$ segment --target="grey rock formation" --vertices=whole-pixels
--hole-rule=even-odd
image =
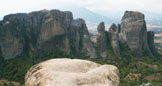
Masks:
[[[1,56],[5,58],[6,59],[8,59],[16,57],[27,57],[35,55],[39,57],[44,57],[52,53],[55,53],[55,51],[59,51],[66,55],[71,56],[76,56],[74,55],[80,56],[80,52],[81,53],[83,54],[81,56],[85,57],[90,56],[91,58],[95,58],[95,50],[93,47],[89,37],[89,33],[86,26],[85,21],[81,19],[73,20],[73,18],[72,13],[67,11],[51,10],[52,11],[44,10],[40,10],[42,11],[38,11],[32,12],[28,14],[22,13],[24,14],[14,14],[8,15],[4,17],[4,20],[0,21],[0,50]],[[74,36],[69,34],[77,34]],[[75,47],[73,47],[73,43],[74,45]],[[75,46],[76,43],[77,46]]]
[[[144,16],[143,14],[139,12],[127,11],[126,11],[122,19],[121,26],[121,40],[126,42],[128,45],[128,46],[131,50],[133,54],[133,55],[138,56],[142,56],[144,53],[150,55],[148,56],[153,56],[148,46],[147,39],[147,29],[145,21]]]
[[[26,50],[24,46],[25,44],[26,39],[25,41],[23,38],[25,34],[24,33],[23,27],[25,27],[25,22],[27,15],[25,14],[16,14],[14,15],[5,16],[3,21],[1,21],[0,38],[0,47],[1,55],[7,59],[25,54],[25,50]],[[21,28],[23,29],[20,29]]]
[[[18,57],[45,57],[55,53],[56,52],[63,52],[61,53],[67,56],[79,57],[86,58],[84,57],[96,58],[96,52],[94,47],[90,39],[89,33],[85,22],[83,19],[79,19],[73,20],[73,16],[71,12],[67,11],[51,10],[52,11],[44,10],[40,10],[42,11],[38,11],[32,12],[28,14],[24,13],[12,14],[5,16],[3,20],[1,21],[0,22],[0,56],[5,57],[3,58],[8,59]],[[153,41],[153,34],[150,32],[147,33],[147,29],[143,14],[139,12],[126,11],[122,19],[121,25],[117,26],[113,24],[110,28],[109,33],[105,31],[105,27],[103,22],[99,25],[97,29],[99,34],[97,38],[97,50],[98,54],[104,58],[108,57],[107,56],[107,51],[110,44],[109,40],[110,38],[112,48],[114,52],[117,56],[121,56],[120,55],[119,41],[128,44],[128,46],[131,50],[134,56],[141,56],[147,53],[150,57],[151,56],[155,55],[157,52],[154,46]]]
[[[110,36],[111,45],[113,49],[114,54],[118,56],[120,56],[120,52],[119,41],[119,31],[120,25],[116,26],[118,25],[112,24],[109,29],[109,36],[110,34],[109,38]]]
[[[148,44],[150,49],[153,55],[156,56],[160,54],[158,53],[157,50],[154,45],[154,32],[153,31],[149,31],[147,32]]]
[[[71,38],[72,42],[71,41],[72,45],[73,51],[76,55],[77,53],[77,56],[83,57],[88,56],[86,57],[90,56],[90,58],[96,58],[96,54],[95,49],[90,39],[88,30],[84,20],[82,19],[77,19],[73,21],[71,25],[71,30],[69,30],[73,32],[70,32],[70,36],[72,39]]]
[[[107,33],[105,30],[105,26],[103,22],[101,22],[98,26],[97,28],[98,32],[97,40],[96,41],[96,45],[98,52],[100,55],[101,56],[104,58],[106,58],[108,53],[107,51],[108,49],[107,45],[108,46],[107,40],[108,38],[106,33]]]
[[[25,77],[25,86],[119,86],[120,81],[119,76],[119,72],[118,68],[112,65],[101,65],[90,61],[75,59],[71,59],[63,58],[61,59],[53,59],[43,62],[40,63],[32,67],[31,68],[27,73]]]
[[[40,32],[38,36],[37,43],[36,53],[40,56],[42,56],[48,53],[52,53],[56,51],[60,51],[64,52],[65,55],[70,55],[71,53],[70,44],[69,46],[69,41],[70,41],[67,35],[68,34],[68,30],[70,27],[70,25],[73,20],[72,13],[70,12],[62,12],[58,10],[53,10],[49,11],[43,11],[45,15],[41,18],[39,19],[42,19],[42,23],[39,25],[37,25],[42,27],[39,28]],[[31,15],[33,15],[32,13]],[[35,18],[34,16],[33,18]]]

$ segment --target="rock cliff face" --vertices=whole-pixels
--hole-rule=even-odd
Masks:
[[[99,47],[100,53],[101,54],[105,51],[106,47],[104,46],[110,46],[107,41],[103,41],[106,40],[110,40],[111,46],[115,55],[118,56],[120,56],[120,48],[119,43],[128,45],[133,55],[139,57],[143,55],[151,56],[155,55],[154,56],[158,54],[154,45],[154,41],[153,41],[154,36],[152,32],[147,32],[147,29],[145,21],[144,14],[140,13],[141,12],[126,11],[122,19],[121,24],[115,25],[117,24],[112,24],[109,29],[108,35],[105,36],[104,31],[105,33],[105,29],[104,27],[102,22],[97,28],[99,37],[97,39],[97,47]],[[102,55],[101,55],[102,57],[107,57]],[[102,29],[103,27],[104,29]]]
[[[88,56],[86,57],[90,56],[90,58],[96,58],[96,54],[95,49],[90,39],[89,33],[86,25],[84,20],[82,19],[77,19],[73,21],[71,25],[71,30],[69,31],[73,31],[68,34],[70,35],[69,38],[71,38],[71,42],[69,42],[73,44],[71,44],[73,51],[74,52],[72,53],[77,54],[77,56],[83,57]]]
[[[149,32],[147,34],[147,29],[144,17],[144,16],[141,12],[126,11],[122,19],[121,24],[117,25],[114,24],[110,27],[109,32],[105,31],[105,26],[103,22],[100,23],[97,28],[98,32],[97,42],[96,43],[97,51],[95,49],[90,39],[89,33],[85,22],[83,19],[73,19],[73,16],[71,12],[67,11],[51,10],[52,11],[44,10],[40,10],[42,11],[38,11],[32,12],[28,14],[24,13],[12,14],[5,16],[3,20],[1,21],[0,22],[0,56],[5,57],[3,58],[8,59],[18,57],[34,57],[32,56],[41,57],[45,57],[56,52],[62,52],[63,55],[74,57],[80,57],[84,58],[85,57],[96,58],[96,53],[105,58],[108,56],[107,52],[109,48],[107,47],[112,47],[113,50],[115,55],[120,56],[120,48],[119,43],[126,43],[130,49],[134,56],[141,56],[146,54],[150,56],[157,54],[157,52],[154,46],[153,39],[153,33]]]
[[[149,31],[147,32],[148,44],[151,51],[154,56],[159,55],[159,52],[158,54],[157,50],[154,45],[154,32],[153,31]]]
[[[145,53],[146,53],[150,56],[153,56],[148,46],[147,39],[147,29],[145,21],[144,16],[142,13],[138,12],[126,11],[122,19],[121,24],[121,40],[127,43],[133,54],[133,55],[137,56],[141,56]]]
[[[104,58],[108,57],[107,56],[108,51],[107,53],[108,48],[108,44],[107,46],[108,42],[107,44],[108,40],[107,42],[108,37],[107,36],[107,32],[105,31],[105,27],[104,22],[102,22],[98,25],[97,29],[98,31],[98,35],[96,43],[97,48],[100,55],[101,56]]]
[[[3,21],[1,21],[0,28],[1,26],[0,31],[0,48],[1,54],[2,56],[8,58],[6,59],[10,58],[23,55],[26,54],[26,47],[23,46],[26,45],[25,42],[26,40],[24,39],[25,35],[24,32],[26,31],[22,28],[25,27],[26,27],[26,20],[25,22],[27,15],[25,14],[14,14],[16,15],[11,15],[5,16]]]
[[[119,78],[118,73],[119,75],[119,69],[118,71],[117,67],[110,65],[101,65],[90,61],[75,59],[67,59],[63,58],[65,59],[52,59],[38,64],[32,67],[31,68],[27,73],[25,77],[25,86],[119,86]]]
[[[70,48],[69,41],[70,41],[67,34],[68,34],[71,22],[73,21],[72,13],[70,12],[62,12],[58,10],[54,10],[50,11],[42,11],[46,13],[45,14],[42,18],[40,18],[42,22],[41,24],[37,24],[39,28],[38,27],[39,31],[38,38],[36,38],[37,42],[36,41],[37,47],[36,45],[36,50],[35,52],[39,55],[37,56],[42,56],[48,53],[54,53],[52,52],[59,50],[57,51],[61,51],[63,52],[67,55],[71,55],[71,51],[72,52]],[[33,15],[32,13],[31,15]],[[33,18],[35,18],[34,16]],[[38,21],[37,19],[36,21]]]
[[[85,21],[81,19],[73,20],[72,12],[67,12],[69,11],[64,12],[57,10],[52,10],[50,11],[46,10],[42,10],[40,11],[34,12],[27,14],[13,14],[5,16],[3,20],[0,23],[0,46],[1,56],[7,59],[18,57],[26,57],[31,56],[34,54],[39,57],[43,56],[48,53],[52,53],[55,51],[60,51],[64,53],[66,55],[73,56],[78,55],[84,57],[90,56],[91,58],[95,58],[95,50],[92,45],[91,41],[89,37],[89,33],[86,26]]]

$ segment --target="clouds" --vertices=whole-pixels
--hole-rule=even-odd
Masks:
[[[67,5],[76,5],[84,7],[96,12],[105,12],[103,11],[111,12],[115,12],[129,10],[142,10],[154,12],[161,12],[162,14],[162,0],[1,0],[0,7],[0,16],[3,15],[5,15],[11,13],[24,12],[28,12],[36,10],[45,9],[51,9],[63,7]]]
[[[116,11],[131,10],[143,10],[150,11],[154,11],[159,12],[157,11],[162,11],[162,1],[160,0],[95,0],[91,1],[93,0],[89,0],[85,3],[82,4],[84,5],[90,9],[94,10],[103,11]]]
[[[60,7],[63,7],[65,5],[75,4],[75,1],[77,0],[0,0],[0,16],[6,14],[12,13],[23,12],[28,12],[36,10],[47,9],[52,9]]]

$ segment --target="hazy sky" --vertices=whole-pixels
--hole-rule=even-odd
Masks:
[[[11,13],[24,12],[28,12],[36,10],[47,9],[53,9],[68,6],[72,5],[71,6],[75,5],[87,8],[95,12],[115,12],[129,10],[142,10],[152,12],[162,13],[162,0],[1,0],[0,3],[0,17],[2,17],[4,15]]]

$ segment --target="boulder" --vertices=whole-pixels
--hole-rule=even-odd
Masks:
[[[119,71],[117,67],[110,65],[101,65],[90,61],[75,59],[69,59],[64,58],[60,59],[53,59],[43,62],[40,63],[32,67],[31,68],[27,73],[25,77],[25,86],[64,86],[119,86],[119,77],[118,75]]]
[[[104,22],[101,22],[98,26],[97,28],[98,34],[96,42],[96,46],[99,54],[101,57],[106,58],[108,53],[107,50],[108,52],[108,43],[107,38],[108,40],[107,33],[105,30],[105,27]]]
[[[145,20],[144,16],[145,15],[139,12],[127,11],[124,14],[124,15],[121,22],[121,33],[120,33],[122,37],[121,36],[121,40],[127,43],[129,48],[130,48],[132,53],[133,53],[134,56],[141,56],[145,54],[147,54],[149,56],[153,56],[149,48],[147,40],[147,29]]]
[[[116,56],[120,56],[120,52],[119,39],[119,31],[120,25],[118,25],[112,24],[109,29],[109,36],[110,34],[109,38],[110,36],[111,46],[112,48],[114,53]]]

